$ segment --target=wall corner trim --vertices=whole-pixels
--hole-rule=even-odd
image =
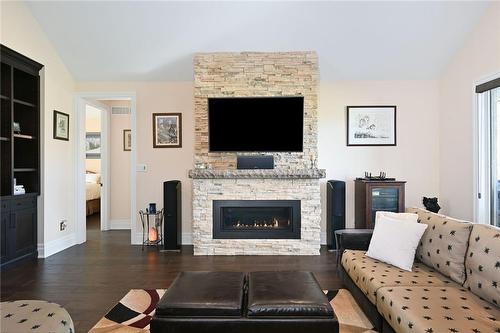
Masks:
[[[38,243],[38,258],[46,258],[64,250],[75,245],[76,245],[76,236],[74,232],[70,234],[62,237],[45,243]]]

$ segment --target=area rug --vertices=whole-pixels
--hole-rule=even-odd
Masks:
[[[156,305],[165,292],[165,289],[150,290],[136,289],[130,290],[88,333],[105,333],[114,332],[125,333],[149,333],[149,324],[154,313]],[[336,291],[324,291],[328,298],[338,318],[340,325],[340,333],[366,333],[373,332],[371,323],[364,314],[348,291],[344,289]]]

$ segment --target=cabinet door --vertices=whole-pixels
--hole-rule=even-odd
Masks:
[[[11,214],[12,224],[13,222],[15,226],[14,239],[13,256],[16,257],[22,256],[31,252],[33,252],[37,245],[36,242],[36,225],[37,221],[36,214],[36,208],[28,208],[14,211]]]
[[[1,224],[0,255],[0,262],[3,262],[2,263],[7,261],[9,257],[9,246],[10,248],[9,240],[12,239],[12,235],[10,225],[10,214],[7,212],[1,214]]]

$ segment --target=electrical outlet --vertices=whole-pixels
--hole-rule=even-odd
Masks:
[[[60,231],[64,231],[65,230],[67,226],[66,222],[68,221],[66,220],[62,220],[60,223]]]

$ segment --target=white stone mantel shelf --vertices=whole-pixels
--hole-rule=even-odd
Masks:
[[[311,169],[289,170],[270,169],[248,170],[226,170],[204,169],[195,169],[189,170],[189,177],[193,179],[320,179],[326,177],[326,169]]]

